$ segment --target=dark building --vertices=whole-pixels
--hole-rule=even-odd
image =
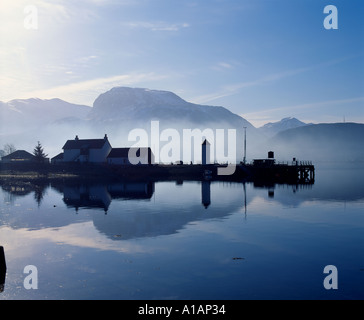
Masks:
[[[135,164],[149,165],[154,164],[154,156],[150,148],[113,148],[110,152],[107,158],[107,163],[114,165],[137,165]]]
[[[18,150],[6,156],[3,156],[2,158],[2,162],[5,163],[32,163],[36,162],[36,160],[35,156],[24,150]]]

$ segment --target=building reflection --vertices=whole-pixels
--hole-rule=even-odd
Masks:
[[[63,196],[63,200],[68,208],[75,208],[77,213],[80,208],[101,209],[107,213],[111,204],[112,200],[147,200],[152,198],[155,190],[155,182],[149,181],[122,181],[114,182],[94,183],[78,180],[76,181],[61,181],[52,183],[51,187],[59,191]],[[14,203],[14,198],[26,196],[32,193],[39,207],[46,191],[50,185],[45,183],[34,183],[15,181],[16,182],[0,184],[2,188],[8,196],[7,202]],[[274,183],[258,181],[252,182],[241,182],[243,189],[243,195],[242,204],[247,212],[246,188],[246,184],[253,183],[254,189],[266,189],[268,198],[275,199],[275,190],[278,185]],[[199,182],[201,189],[201,204],[206,209],[210,209],[212,201],[211,196],[211,184],[216,183],[210,180],[203,180]],[[312,185],[301,184],[293,185],[281,184],[292,188],[293,194],[302,189],[311,189]],[[176,180],[176,185],[183,185],[184,180]]]
[[[201,192],[202,204],[205,208],[206,209],[210,206],[211,202],[211,181],[202,181],[201,186]]]
[[[86,184],[68,185],[64,186],[62,191],[64,195],[63,202],[69,207],[73,207],[77,211],[81,208],[101,208],[106,214],[112,201],[112,199],[119,199],[129,200],[136,199],[149,199],[153,196],[154,190],[154,182],[117,182],[119,183],[107,184]]]
[[[158,193],[154,198],[156,182],[146,181],[123,181],[93,182],[75,179],[55,180],[44,186],[29,183],[22,185],[16,181],[12,181],[0,184],[5,193],[4,199],[7,203],[7,194],[16,197],[23,197],[34,194],[34,200],[38,202],[39,197],[35,196],[49,187],[58,193],[54,200],[59,199],[71,210],[77,212],[81,209],[89,209],[86,214],[78,215],[77,222],[92,220],[94,227],[101,233],[113,240],[118,240],[174,234],[193,221],[208,219],[222,219],[233,213],[239,212],[243,213],[246,220],[249,205],[257,196],[286,205],[297,205],[309,197],[311,193],[300,193],[301,189],[312,188],[312,186],[292,185],[285,185],[245,182],[217,182],[208,180],[198,181],[163,181],[158,188]],[[45,228],[59,228],[75,223],[74,217],[70,215],[60,214],[56,217],[48,207],[33,211],[33,215],[24,215],[22,210],[15,210],[11,216],[11,220],[7,220],[10,216],[0,215],[0,224],[10,225],[15,229],[24,228],[34,230]],[[58,204],[54,201],[53,206],[54,210],[58,210]],[[106,219],[100,210],[108,214]],[[215,193],[211,192],[212,187]],[[49,200],[45,202],[49,205]]]

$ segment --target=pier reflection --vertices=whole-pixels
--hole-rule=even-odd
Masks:
[[[275,189],[284,187],[290,189],[294,193],[298,192],[300,190],[312,190],[314,184],[313,184],[311,180],[310,183],[306,183],[288,184],[282,184],[270,183],[259,181],[255,181],[253,184],[255,189],[266,189],[267,191],[268,198],[273,199],[275,198]]]

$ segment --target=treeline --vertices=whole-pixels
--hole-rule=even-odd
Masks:
[[[33,154],[35,161],[36,162],[40,163],[44,163],[49,161],[47,157],[48,157],[48,154],[45,153],[42,144],[38,141],[36,146],[35,146],[33,150]],[[8,143],[4,145],[3,149],[0,149],[0,158],[11,154],[17,151],[16,147],[12,144],[10,143]]]

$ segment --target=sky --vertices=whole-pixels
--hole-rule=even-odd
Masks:
[[[187,101],[200,104],[222,106],[250,121],[256,127],[288,117],[295,117],[304,122],[364,122],[364,1],[357,0],[147,0],[0,0],[0,101],[37,97],[42,99],[59,98],[69,102],[91,106],[98,95],[116,86],[127,86],[172,91]],[[326,29],[323,22],[333,12],[323,13],[326,5],[334,5],[337,9],[338,29]]]

